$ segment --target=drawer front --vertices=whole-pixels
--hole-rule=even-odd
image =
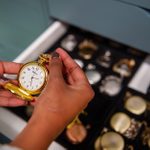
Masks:
[[[38,0],[32,0],[30,1],[22,0],[21,1],[17,0],[12,1],[6,0],[1,0],[0,3],[0,59],[9,61],[14,59],[15,58],[36,38],[50,25],[48,24],[52,24],[54,22],[51,20],[49,20],[46,1]]]
[[[139,1],[141,0],[131,0],[133,1],[129,0],[118,0],[118,1],[130,4],[130,5],[134,5],[140,7],[147,8],[145,9],[150,9],[150,1],[149,0],[145,0]]]
[[[150,53],[150,46],[149,42],[150,36],[150,16],[149,12],[142,9],[133,5],[129,5],[129,4],[118,1],[112,0],[95,0],[91,1],[89,0],[85,1],[87,2],[78,0],[74,1],[64,0],[60,1],[56,0],[49,0],[50,12],[52,17],[62,20],[71,24],[104,36],[117,41],[128,45],[145,51]]]

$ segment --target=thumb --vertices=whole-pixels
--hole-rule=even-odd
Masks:
[[[55,78],[59,79],[63,79],[62,68],[63,67],[61,59],[58,53],[57,52],[53,52],[52,55],[51,60],[49,66],[49,78],[50,80],[54,80]]]

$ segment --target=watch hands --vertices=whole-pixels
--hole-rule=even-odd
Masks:
[[[31,72],[35,74],[38,75],[35,71],[34,71]]]
[[[34,79],[39,80],[39,78],[33,76]]]
[[[30,85],[31,87],[33,80],[33,76],[31,78]]]

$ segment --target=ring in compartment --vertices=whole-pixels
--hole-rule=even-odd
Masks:
[[[103,55],[99,55],[97,59],[96,60],[97,63],[102,66],[106,68],[109,68],[112,62],[111,54],[112,53],[108,50],[107,49]]]
[[[78,51],[79,55],[80,56],[86,60],[88,60],[92,58],[97,49],[97,45],[91,40],[88,40],[86,39],[80,43],[79,46],[79,53]]]
[[[121,59],[120,61],[116,63],[113,67],[113,71],[118,73],[123,76],[126,77],[130,76],[132,72],[132,70],[135,65],[136,64],[134,59]]]
[[[77,41],[74,35],[72,34],[68,34],[70,35],[66,35],[68,36],[64,38],[61,42],[61,47],[70,52],[73,51],[77,44]]]

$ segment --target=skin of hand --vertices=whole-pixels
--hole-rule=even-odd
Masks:
[[[4,89],[5,88],[1,88],[0,91],[0,106],[5,106],[9,107],[9,106],[13,107],[26,105],[27,103],[28,102],[24,101],[13,94],[9,91]],[[3,75],[4,73],[11,74],[18,74],[19,71],[22,65],[23,64],[20,64],[12,62],[0,62],[0,87],[1,87],[9,81],[6,81],[6,79],[4,79]],[[18,81],[11,81],[15,83]]]
[[[49,145],[64,129],[88,104],[93,97],[94,96],[94,92],[89,83],[84,73],[80,67],[76,63],[65,51],[60,48],[58,48],[54,54],[53,52],[52,58],[49,65],[49,75],[48,82],[45,88],[42,92],[40,96],[36,99],[35,108],[33,114],[28,123],[26,127],[20,134],[10,145],[21,147],[25,150],[27,149],[34,150],[36,149],[41,150],[47,149]]]

